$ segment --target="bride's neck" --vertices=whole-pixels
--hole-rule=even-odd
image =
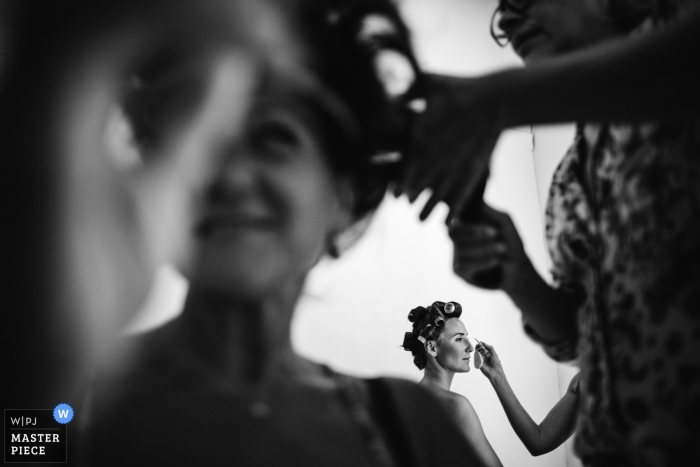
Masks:
[[[445,369],[437,363],[430,360],[424,370],[424,375],[420,382],[420,384],[431,387],[444,389],[449,391],[455,373]]]

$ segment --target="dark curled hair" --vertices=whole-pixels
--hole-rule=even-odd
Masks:
[[[347,135],[341,128],[333,127],[333,119],[326,119],[325,132],[328,145],[329,161],[336,174],[351,177],[357,196],[353,212],[354,219],[359,219],[375,210],[383,198],[387,187],[397,174],[398,164],[373,163],[374,156],[393,152],[399,153],[404,149],[413,115],[407,104],[410,100],[421,95],[420,71],[410,41],[409,31],[399,14],[396,5],[390,0],[303,0],[299,3],[300,31],[304,42],[311,51],[309,67],[343,102],[357,125],[357,135]],[[390,96],[377,68],[377,55],[388,50],[400,53],[416,75],[413,84],[402,96]],[[391,26],[386,30],[366,35],[367,21],[379,18]]]
[[[425,368],[427,361],[427,356],[424,343],[421,339],[436,341],[442,332],[446,321],[452,318],[459,318],[462,312],[462,308],[460,304],[456,302],[444,302],[436,301],[428,308],[420,306],[415,308],[408,313],[408,320],[413,323],[413,331],[405,333],[402,346],[406,351],[410,351],[414,357],[414,363],[420,371]]]

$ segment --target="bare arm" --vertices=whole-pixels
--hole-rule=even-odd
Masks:
[[[484,465],[491,467],[502,467],[501,462],[486,437],[477,414],[473,407],[466,397],[457,394],[451,393],[452,397],[448,398],[448,408],[457,421],[462,430],[468,444],[481,460]]]
[[[541,423],[537,424],[530,416],[518,399],[508,382],[497,355],[493,347],[486,344],[479,347],[479,351],[488,355],[482,368],[482,372],[486,375],[494,388],[510,423],[517,435],[531,454],[537,456],[550,452],[566,441],[574,432],[578,407],[577,385],[580,375],[578,374],[572,378],[566,393],[552,408]]]
[[[694,7],[685,17],[661,29],[636,36],[615,39],[531,66],[525,69],[511,70],[486,77],[502,105],[501,112],[506,126],[574,121],[607,120],[641,121],[655,119],[698,117],[700,113],[700,69],[698,65],[698,47],[700,43],[700,8]]]
[[[424,189],[429,188],[434,192],[420,216],[425,219],[440,200],[446,202],[452,212],[460,212],[474,191],[485,172],[500,132],[505,128],[521,125],[579,121],[621,121],[636,122],[653,120],[695,118],[700,116],[700,69],[697,50],[700,45],[700,7],[695,6],[686,16],[665,28],[633,37],[618,38],[536,64],[523,69],[511,69],[475,78],[460,78],[440,76],[428,76],[428,109],[417,119],[410,150],[411,157],[396,188],[396,194],[407,193],[412,203]]]

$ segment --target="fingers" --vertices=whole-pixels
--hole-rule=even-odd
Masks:
[[[484,265],[494,263],[498,264],[504,260],[507,249],[504,243],[488,243],[483,245],[475,245],[472,247],[467,249],[465,248],[459,251],[455,251],[454,258],[455,265],[462,265],[469,266],[469,263],[483,263]],[[476,267],[475,265],[474,269],[484,269],[484,267]]]
[[[501,258],[507,251],[507,245],[500,237],[498,230],[489,225],[481,224],[465,225],[457,224],[453,224],[448,233],[454,244],[454,257],[457,262],[483,260],[489,258]]]
[[[451,222],[448,232],[449,236],[456,242],[461,244],[471,241],[478,241],[495,240],[500,236],[497,228],[492,225],[483,222],[467,224],[456,219]]]
[[[463,207],[467,205],[483,177],[502,128],[496,118],[494,103],[487,97],[491,95],[483,92],[479,81],[436,75],[427,75],[425,81],[425,88],[427,95],[427,110],[416,117],[410,139],[408,156],[394,189],[394,196],[407,194],[412,204],[426,188],[434,192],[420,214],[420,220],[426,219],[441,200],[450,206],[449,220],[459,215]]]
[[[479,348],[481,349],[488,354],[489,357],[493,356],[498,357],[498,355],[494,347],[482,341]]]
[[[494,354],[488,351],[484,345],[480,344],[476,346],[476,351],[478,351],[482,356],[484,361],[484,365],[482,366],[482,370],[486,367],[493,367],[492,363],[491,358]]]
[[[448,232],[454,243],[453,266],[454,272],[468,282],[474,285],[480,286],[477,275],[502,265],[507,258],[508,249],[506,244],[502,240],[497,229],[492,226],[484,224],[462,224],[454,221]]]
[[[495,350],[493,346],[486,343],[487,342],[481,341],[482,346],[486,348],[489,352],[494,352]]]
[[[420,221],[423,221],[428,218],[430,214],[435,207],[441,200],[441,195],[433,193],[430,198],[426,204],[423,208],[419,216]]]
[[[475,270],[482,270],[490,266],[506,261],[507,247],[504,243],[498,242],[475,242],[466,247],[455,248],[453,259],[455,267],[463,268],[467,268]]]
[[[501,265],[501,261],[496,258],[492,259],[488,259],[481,261],[477,261],[455,262],[453,269],[455,273],[466,281],[475,286],[482,287],[479,275],[493,270]]]
[[[498,227],[505,237],[519,237],[517,230],[511,218],[507,213],[497,210],[486,204],[483,205],[481,214],[482,218],[487,222]]]

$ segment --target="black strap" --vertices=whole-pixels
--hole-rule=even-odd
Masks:
[[[380,378],[366,380],[372,404],[372,413],[378,426],[379,426],[384,434],[386,441],[393,456],[399,466],[412,467],[419,467],[416,463],[416,457],[413,452],[413,443],[405,426],[403,417],[397,407],[387,380]]]

